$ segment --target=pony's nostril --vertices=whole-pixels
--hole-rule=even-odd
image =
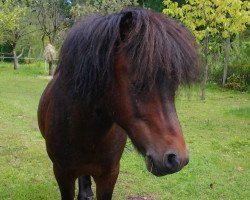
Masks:
[[[165,163],[166,167],[173,171],[175,171],[179,169],[180,165],[180,161],[179,157],[175,154],[171,153],[172,154],[167,154],[165,158]]]

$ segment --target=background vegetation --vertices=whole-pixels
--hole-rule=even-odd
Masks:
[[[230,76],[228,79],[228,68],[230,60],[230,52],[238,56],[235,51],[230,51],[232,48],[231,42],[234,41],[234,47],[243,45],[239,43],[239,34],[246,30],[248,25],[250,24],[250,1],[234,0],[186,0],[185,3],[179,3],[172,0],[164,0],[165,9],[162,12],[180,20],[192,31],[200,45],[201,49],[202,67],[203,65],[202,74],[202,92],[201,99],[204,100],[206,95],[206,86],[209,75],[209,70],[216,65],[215,64],[214,60],[216,60],[223,72],[221,74],[222,81],[219,83],[224,86],[235,89],[247,90],[246,83],[249,82],[249,75],[242,76],[242,71],[246,72],[245,69],[249,70],[249,53],[248,56],[248,60],[243,61],[238,59],[234,64],[233,69],[238,61],[245,66],[237,66],[238,70],[230,70]],[[240,47],[242,52],[247,49]],[[238,41],[235,39],[238,38]]]
[[[49,44],[55,47],[58,56],[61,45],[68,31],[73,24],[89,15],[98,13],[105,14],[109,14],[120,10],[129,6],[142,6],[165,14],[183,22],[195,35],[200,45],[201,63],[201,80],[203,80],[202,95],[202,99],[205,99],[206,82],[209,81],[228,88],[241,91],[250,91],[250,30],[249,26],[250,22],[250,1],[240,0],[168,0],[114,0],[110,1],[102,0],[0,0],[0,60],[9,61],[14,61],[14,68],[19,69],[19,63],[28,63],[43,59],[45,47]],[[53,75],[53,62],[49,61],[49,74]],[[13,59],[7,57],[15,57]]]

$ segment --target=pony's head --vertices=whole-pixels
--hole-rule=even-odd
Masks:
[[[155,175],[159,176],[179,171],[184,166],[188,163],[189,159],[188,150],[185,143],[180,125],[177,116],[175,108],[175,93],[180,83],[188,83],[194,80],[197,68],[197,56],[195,50],[195,40],[186,28],[176,22],[161,15],[147,10],[129,10],[124,12],[120,22],[120,42],[115,56],[114,73],[115,78],[112,89],[113,93],[112,104],[113,118],[119,125],[125,129],[134,144],[137,148],[145,157],[147,169]]]
[[[176,172],[188,163],[189,158],[188,151],[177,116],[175,106],[175,93],[179,84],[192,82],[196,78],[197,68],[197,57],[195,40],[190,32],[181,24],[160,14],[144,9],[128,9],[116,14],[91,18],[75,27],[63,45],[61,57],[69,54],[73,56],[66,56],[68,60],[64,58],[64,63],[60,63],[57,72],[61,72],[64,76],[69,77],[69,85],[77,96],[81,96],[86,105],[100,105],[104,103],[111,119],[125,130],[140,153],[144,156],[148,170],[158,176]]]

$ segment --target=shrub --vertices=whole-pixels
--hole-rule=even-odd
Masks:
[[[228,67],[228,71],[226,83],[225,87],[236,90],[243,91],[250,91],[250,57],[249,59],[250,51],[250,43],[248,42],[242,42],[239,38],[235,38],[231,46],[230,53],[230,62]],[[217,63],[212,66],[211,65],[209,81],[219,84],[217,85],[222,85],[222,81],[224,66],[224,56],[225,55],[221,54],[219,56],[221,61]]]
[[[233,74],[227,78],[227,82],[225,86],[225,87],[236,90],[242,91],[246,91],[248,89],[247,86],[246,79],[246,75],[242,74],[244,75],[238,74]]]

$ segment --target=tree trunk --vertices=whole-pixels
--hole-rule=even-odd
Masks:
[[[206,33],[205,42],[205,53],[204,51],[205,56],[205,60],[204,65],[205,63],[204,72],[204,73],[202,85],[202,91],[201,100],[205,100],[206,96],[206,87],[208,76],[208,68],[209,70],[208,61],[208,33]]]
[[[49,36],[48,35],[49,42],[51,45],[54,44],[53,37]]]
[[[45,40],[44,42],[45,38],[45,34],[43,34],[41,38],[43,49],[44,51],[45,47]]]
[[[31,58],[31,49],[32,49],[30,45],[29,48],[27,57],[27,61],[25,62],[30,63],[31,63],[30,56]]]
[[[14,45],[13,47],[13,51],[12,49],[13,54],[14,68],[14,70],[18,70],[19,68],[18,58],[16,54],[16,50]]]
[[[225,86],[226,81],[227,77],[228,67],[229,61],[229,57],[230,43],[230,38],[227,38],[226,41],[226,45],[225,58],[224,71],[223,76],[223,80],[222,85]]]
[[[49,61],[49,75],[53,75],[54,71],[53,66],[53,62],[51,61]]]

